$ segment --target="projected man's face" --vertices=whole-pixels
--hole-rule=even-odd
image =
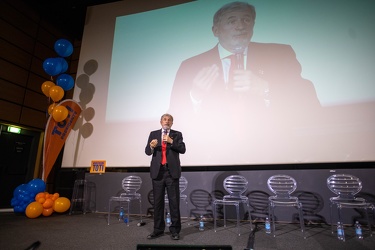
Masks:
[[[173,124],[173,120],[172,117],[168,116],[163,116],[161,119],[160,123],[163,129],[169,129],[171,128]]]
[[[220,43],[223,47],[229,51],[234,52],[239,49],[244,49],[249,43],[252,37],[253,33],[254,22],[251,16],[248,11],[244,10],[237,10],[225,13],[220,19],[218,23],[212,27],[213,34],[218,38]]]

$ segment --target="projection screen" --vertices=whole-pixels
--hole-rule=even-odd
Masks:
[[[65,144],[62,167],[89,167],[92,160],[107,160],[107,167],[147,167],[151,159],[144,152],[150,131],[160,129],[160,116],[167,112],[174,116],[173,129],[183,132],[187,150],[181,157],[182,166],[205,166],[351,162],[375,161],[375,81],[375,16],[372,12],[375,6],[374,1],[322,0],[309,1],[291,0],[260,0],[244,1],[255,6],[256,16],[251,43],[245,51],[245,72],[249,78],[245,89],[225,82],[224,60],[220,60],[217,50],[218,38],[213,31],[213,16],[220,7],[232,1],[218,0],[200,0],[196,1],[122,1],[88,8],[79,61],[76,83],[73,98],[83,107],[83,113]],[[215,76],[215,82],[208,91],[196,95],[195,84],[208,71]]]

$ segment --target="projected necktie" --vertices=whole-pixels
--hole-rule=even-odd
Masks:
[[[166,154],[167,143],[163,141],[162,144],[162,159],[161,164],[164,165],[167,163]],[[165,135],[167,135],[167,130],[164,130],[163,133]]]

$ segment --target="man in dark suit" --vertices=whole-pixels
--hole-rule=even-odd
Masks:
[[[267,148],[277,140],[283,148],[282,140],[291,140],[294,128],[312,124],[316,120],[312,115],[320,109],[320,105],[313,84],[300,76],[302,69],[291,46],[282,44],[259,43],[251,42],[256,14],[254,6],[243,2],[232,2],[225,5],[216,12],[213,19],[212,32],[219,42],[215,47],[208,51],[183,61],[177,73],[171,94],[170,111],[175,113],[178,120],[185,124],[198,119],[203,126],[194,135],[201,138],[199,146],[205,142],[209,143],[204,151],[205,156],[217,159],[226,155],[228,149],[237,154],[247,154],[250,147],[255,147],[259,153],[265,153],[258,140],[271,142],[263,148],[268,152]],[[230,147],[224,146],[222,136],[217,136],[222,132],[230,136]],[[240,148],[244,143],[249,146]],[[213,146],[222,145],[219,149]],[[207,152],[210,147],[213,152]]]
[[[154,202],[154,229],[152,233],[146,237],[149,239],[154,239],[164,234],[165,227],[164,212],[165,200],[164,200],[166,188],[169,202],[169,206],[171,217],[171,224],[169,228],[172,239],[179,240],[179,235],[181,228],[179,179],[181,176],[181,167],[179,155],[184,154],[186,150],[183,138],[182,133],[171,129],[173,122],[173,117],[169,114],[163,114],[160,121],[162,129],[152,131],[149,136],[145,151],[146,155],[152,155],[150,170],[150,175],[152,179]]]

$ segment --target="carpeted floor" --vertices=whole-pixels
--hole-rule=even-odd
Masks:
[[[236,225],[229,221],[226,228],[220,226],[215,233],[212,222],[206,222],[205,231],[199,231],[197,222],[193,221],[190,226],[185,218],[179,240],[177,241],[171,240],[169,232],[157,239],[149,240],[145,237],[154,230],[151,216],[144,218],[145,226],[137,226],[139,217],[132,215],[130,226],[118,221],[115,214],[111,219],[111,224],[107,226],[107,214],[101,213],[75,214],[71,215],[54,213],[51,217],[40,217],[32,220],[23,215],[17,215],[11,212],[2,212],[0,216],[0,249],[8,250],[38,249],[42,250],[59,249],[78,249],[82,250],[89,249],[137,249],[141,250],[148,249],[221,249],[226,250],[225,245],[235,250],[243,250],[253,243],[253,249],[265,250],[270,249],[302,249],[306,250],[333,249],[364,249],[375,250],[375,236],[369,237],[368,229],[364,231],[365,235],[363,241],[355,238],[354,227],[346,226],[346,242],[340,241],[332,234],[328,225],[306,225],[306,239],[303,238],[298,224],[276,224],[276,238],[265,233],[263,223],[259,223],[255,232],[251,238],[249,223],[242,223],[240,228],[241,236],[237,235]],[[34,249],[30,246],[37,241],[41,244]]]

